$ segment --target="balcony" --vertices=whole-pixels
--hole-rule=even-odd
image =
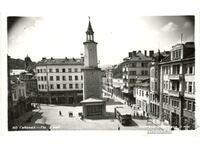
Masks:
[[[182,79],[182,75],[180,74],[171,74],[170,76],[169,74],[169,79],[172,80],[181,80]]]
[[[180,97],[180,92],[179,91],[169,90],[169,95],[172,96],[176,97]]]

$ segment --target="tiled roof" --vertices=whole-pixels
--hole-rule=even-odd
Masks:
[[[52,58],[50,59],[44,59],[38,62],[37,65],[37,66],[44,65],[84,65],[84,63],[83,59],[77,59],[73,58],[71,59],[67,58],[63,59],[56,59]]]

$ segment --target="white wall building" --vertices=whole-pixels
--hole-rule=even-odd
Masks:
[[[49,59],[43,58],[42,60],[37,63],[36,69],[37,83],[39,95],[39,101],[42,103],[64,104],[79,104],[79,103],[83,98],[83,75],[82,71],[83,65],[83,58],[79,59],[67,59],[69,58],[61,59],[55,59],[53,58]]]

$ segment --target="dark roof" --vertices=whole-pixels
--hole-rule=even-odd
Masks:
[[[52,58],[50,59],[44,59],[38,62],[37,65],[37,66],[44,65],[84,65],[84,63],[83,59],[77,59],[73,58],[69,59],[70,58],[60,59],[56,59]]]
[[[94,33],[90,22],[89,20],[88,28],[86,32],[86,33],[91,35],[92,34]]]

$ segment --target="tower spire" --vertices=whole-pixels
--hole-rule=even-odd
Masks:
[[[92,28],[92,26],[90,20],[90,16],[88,16],[89,20],[88,27],[86,33],[86,41],[94,41],[94,32]]]

